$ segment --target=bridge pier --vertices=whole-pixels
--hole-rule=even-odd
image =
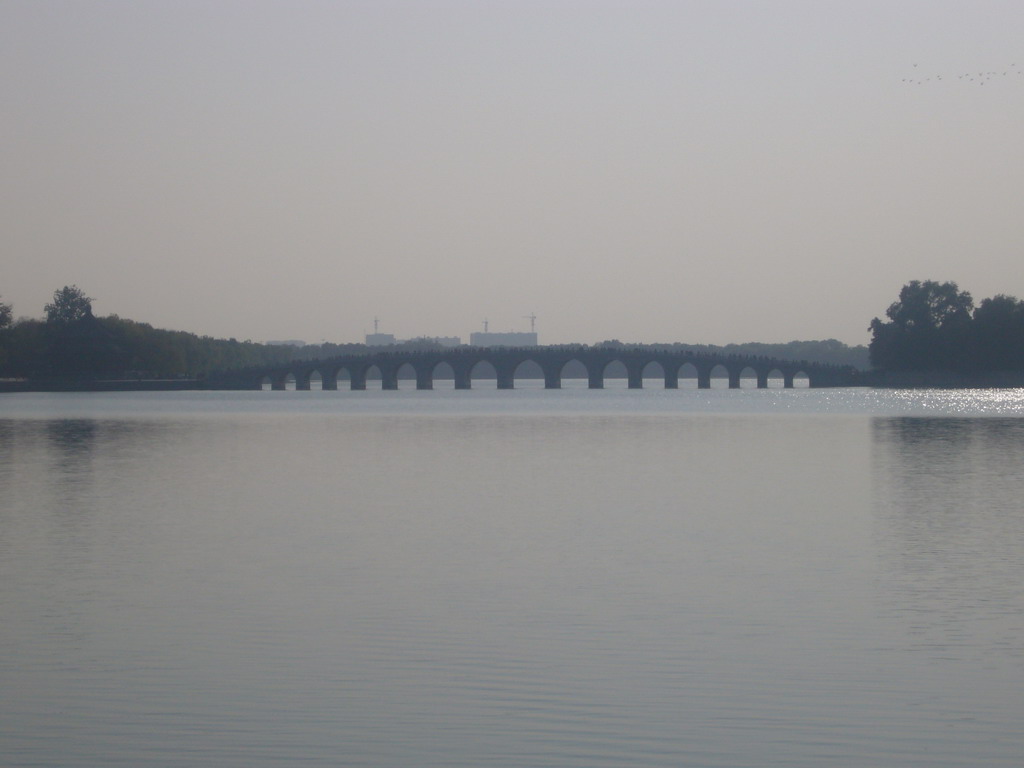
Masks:
[[[730,369],[728,372],[729,388],[732,389],[740,389],[740,371]]]
[[[588,371],[588,387],[591,389],[604,389],[603,369],[600,371]]]
[[[768,388],[768,372],[757,371],[757,388],[762,389]]]
[[[643,385],[642,376],[642,368],[638,368],[635,366],[630,366],[627,370],[627,385],[629,389],[642,389]]]
[[[711,376],[709,370],[699,370],[697,375],[698,389],[711,389]]]
[[[679,383],[678,370],[670,370],[670,366],[663,364],[663,368],[665,372],[664,377],[664,389],[679,389]]]
[[[497,389],[502,390],[509,390],[514,389],[514,374],[507,372],[497,372]]]
[[[783,372],[784,386],[785,389],[790,389],[794,388],[794,374],[791,372]]]
[[[428,370],[416,370],[416,386],[417,390],[433,390],[433,383],[432,372]]]
[[[544,373],[545,389],[561,389],[561,378],[559,372],[552,372],[544,368]]]

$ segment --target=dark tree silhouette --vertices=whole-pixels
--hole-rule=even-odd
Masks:
[[[899,300],[890,305],[886,314],[896,326],[905,329],[926,329],[933,330],[965,323],[970,320],[973,307],[973,300],[970,293],[959,290],[955,282],[938,283],[930,281],[912,281],[901,289]]]
[[[874,317],[869,327],[873,335],[869,348],[872,363],[875,367],[888,370],[958,370],[969,364],[960,353],[970,325],[973,300],[968,292],[960,290],[955,282],[941,283],[930,281],[913,281],[903,286],[897,301],[890,305],[886,312],[889,323]]]
[[[12,324],[13,316],[13,312],[12,305],[0,301],[0,330],[8,327]]]
[[[49,323],[73,323],[91,314],[91,305],[92,299],[84,294],[85,293],[75,285],[63,288],[54,292],[53,302],[45,305],[44,309]]]
[[[1024,302],[1010,296],[1000,295],[982,300],[974,314],[969,353],[971,360],[976,367],[992,370],[1024,370]]]
[[[874,318],[869,325],[873,335],[869,348],[872,364],[878,369],[894,371],[949,371],[963,373],[980,373],[1024,370],[1024,303],[1011,296],[999,295],[982,301],[975,310],[970,294],[951,282],[913,281],[902,288],[898,302],[893,303],[886,312],[889,322]]]

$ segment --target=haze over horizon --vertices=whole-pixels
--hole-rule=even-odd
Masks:
[[[17,316],[40,317],[54,290],[75,283],[94,299],[95,312],[218,337],[356,342],[374,327],[400,337],[461,335],[478,330],[528,330],[534,312],[541,343],[652,342],[725,343],[835,338],[852,345],[867,343],[869,319],[881,315],[909,279],[953,280],[979,300],[1002,292],[1024,298],[1024,197],[1020,193],[1024,115],[1024,4],[1009,2],[797,2],[724,4],[697,2],[245,2],[5,2],[0,5],[0,97],[4,102],[0,217],[5,253],[0,295]]]

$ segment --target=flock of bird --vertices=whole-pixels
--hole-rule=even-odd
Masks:
[[[931,81],[941,82],[958,80],[983,86],[987,82],[999,77],[1024,77],[1024,68],[1018,68],[1014,62],[1004,71],[993,71],[969,72],[953,76],[946,76],[939,74],[927,77],[911,77],[902,79],[903,83],[911,85],[922,85]],[[917,68],[918,64],[914,63],[912,67]]]

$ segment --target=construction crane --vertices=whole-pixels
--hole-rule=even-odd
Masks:
[[[535,332],[535,322],[537,318],[534,312],[530,314],[532,315],[524,316],[524,319],[529,319],[531,323],[531,332]]]

